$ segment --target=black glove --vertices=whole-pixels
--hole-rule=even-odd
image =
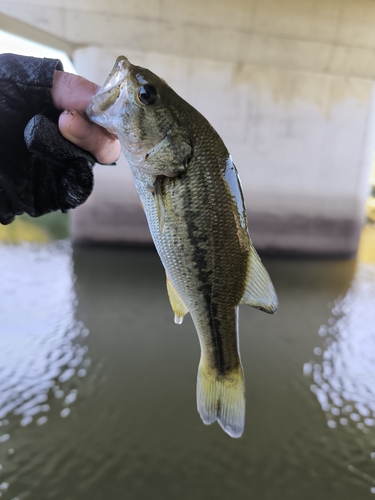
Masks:
[[[64,138],[60,133],[57,125],[42,115],[37,115],[29,121],[25,129],[24,136],[26,144],[33,157],[32,166],[35,172],[39,170],[41,175],[38,175],[38,185],[36,191],[38,195],[38,204],[41,208],[35,207],[32,216],[37,216],[46,211],[60,210],[65,212],[85,202],[93,188],[93,167],[96,161],[90,153],[80,148]]]
[[[93,156],[62,137],[57,124],[60,112],[53,107],[50,90],[55,69],[62,69],[61,63],[56,60],[31,58],[3,53],[0,57],[0,224],[7,224],[13,221],[15,216],[25,213],[35,217],[57,210],[65,212],[83,203],[91,193],[93,188],[93,167],[95,160]]]
[[[96,159],[89,153],[76,146],[61,135],[57,125],[42,115],[37,115],[28,122],[24,132],[24,139],[30,154],[28,165],[21,170],[14,171],[11,178],[2,178],[2,196],[6,195],[8,208],[6,218],[2,218],[2,213],[0,211],[0,223],[5,224],[10,223],[15,216],[24,212],[34,217],[58,210],[65,212],[85,202],[93,188],[93,167]]]

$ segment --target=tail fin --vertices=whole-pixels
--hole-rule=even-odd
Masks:
[[[238,438],[243,434],[245,419],[245,392],[243,371],[241,363],[237,369],[225,375],[220,375],[215,369],[210,367],[205,361],[201,359],[198,372],[197,387],[197,403],[198,411],[204,423],[207,425],[211,424],[217,420],[224,431],[234,438]]]

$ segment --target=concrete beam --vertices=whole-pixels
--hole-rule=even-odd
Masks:
[[[63,51],[71,58],[72,58],[75,51],[79,46],[66,40],[66,39],[52,34],[43,30],[0,12],[0,29],[19,36],[50,47]]]
[[[120,47],[147,52],[151,49],[158,53],[220,61],[225,61],[319,73],[373,79],[375,75],[375,37],[373,27],[375,23],[375,4],[366,0],[289,0],[285,2],[276,2],[272,0],[202,0],[141,0],[135,1],[109,0],[105,4],[100,0],[84,0],[77,2],[73,0],[0,0],[0,11],[79,46]]]

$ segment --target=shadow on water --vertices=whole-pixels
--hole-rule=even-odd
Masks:
[[[1,500],[21,499],[96,500],[108,499],[220,499],[347,500],[371,498],[375,482],[374,381],[374,313],[368,302],[375,304],[373,264],[361,264],[357,269],[354,261],[263,259],[279,294],[280,310],[274,317],[241,305],[240,316],[240,342],[247,387],[247,416],[245,434],[239,441],[229,438],[217,425],[203,426],[196,409],[195,385],[199,356],[198,340],[189,316],[180,327],[174,324],[165,288],[165,274],[153,249],[73,248],[64,242],[52,252],[19,246],[31,254],[20,284],[19,271],[26,254],[17,261],[15,247],[1,247],[1,265],[8,279],[1,281],[1,297],[8,297],[7,307],[1,307],[0,343],[3,347],[0,374],[0,486]],[[27,393],[29,385],[36,387],[35,394]]]

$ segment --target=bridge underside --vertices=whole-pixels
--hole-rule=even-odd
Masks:
[[[70,0],[0,0],[0,28],[20,32],[24,26],[26,36],[59,46],[71,54],[79,74],[102,84],[117,55],[124,54],[134,63],[147,67],[164,78],[177,92],[205,115],[224,139],[240,173],[248,212],[251,237],[259,250],[338,255],[350,255],[355,253],[362,224],[375,136],[374,89],[375,5],[365,0],[338,2],[334,0],[290,0],[286,2],[273,2],[269,0],[208,0],[204,2],[176,0],[126,2],[110,0],[104,5],[97,0],[76,3]],[[96,187],[89,201],[72,214],[72,235],[76,240],[136,243],[149,243],[150,237],[126,162],[122,158],[116,167],[96,166]]]

